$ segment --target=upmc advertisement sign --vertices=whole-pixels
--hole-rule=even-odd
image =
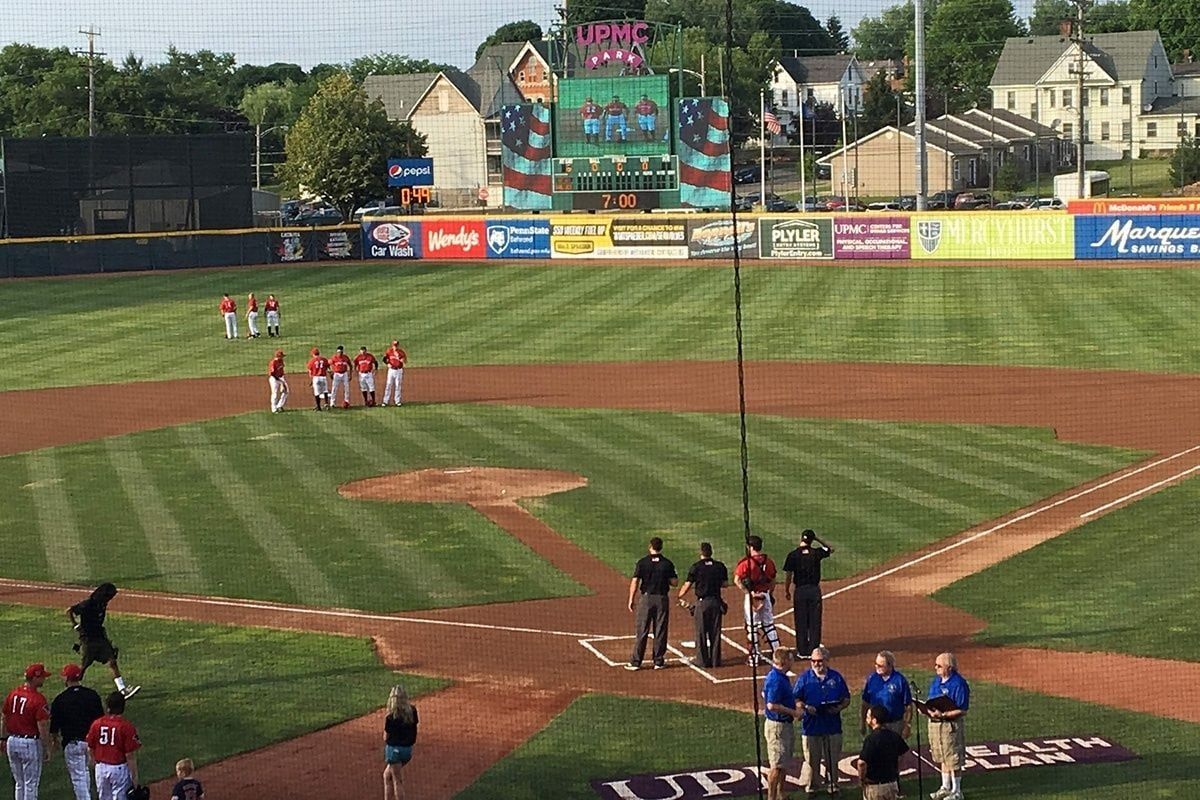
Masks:
[[[910,228],[908,217],[882,217],[860,215],[851,217],[837,216],[834,220],[834,256],[839,259],[877,258],[888,259],[908,259],[910,255]]]
[[[485,243],[486,225],[482,219],[442,219],[428,216],[421,224],[424,237],[424,258],[435,259],[483,259],[487,256]]]
[[[389,159],[387,170],[389,187],[433,186],[434,182],[432,158],[408,158],[406,159]]]
[[[409,259],[422,257],[421,223],[407,221],[401,222],[362,222],[362,247],[363,257],[369,259]]]
[[[1145,216],[1080,216],[1075,218],[1075,254],[1077,259],[1102,259],[1193,260],[1200,259],[1200,214],[1165,214]]]
[[[1003,212],[971,211],[947,213],[920,213],[911,215],[911,257],[915,259],[1002,260],[1074,259],[1074,218],[1062,212]]]
[[[530,258],[543,259],[551,257],[550,241],[551,229],[548,220],[532,219],[489,219],[486,224],[486,242],[488,258]]]
[[[825,218],[760,219],[760,258],[795,259],[830,259],[834,258],[833,233],[833,219]]]

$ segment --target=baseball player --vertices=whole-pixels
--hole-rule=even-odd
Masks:
[[[280,336],[280,306],[278,301],[273,294],[269,294],[267,299],[264,304],[264,309],[266,313],[268,332],[269,337]]]
[[[355,357],[354,362],[357,371],[360,390],[363,396],[364,404],[369,407],[375,406],[375,373],[378,363],[376,359],[368,350],[366,346],[361,346],[359,354]]]
[[[314,347],[311,351],[311,357],[306,366],[311,380],[315,406],[314,410],[318,411],[322,410],[321,402],[324,398],[326,408],[330,407],[331,399],[329,388],[329,379],[330,367],[329,360],[321,355],[319,349]]]
[[[585,102],[580,109],[580,114],[582,121],[585,143],[599,144],[601,107],[591,97],[587,97]]]
[[[130,790],[139,783],[136,751],[142,746],[136,729],[123,715],[126,705],[126,698],[121,692],[114,692],[107,697],[106,707],[108,713],[93,722],[87,734],[86,739],[92,759],[95,764],[95,780],[100,800],[125,800]]]
[[[383,401],[381,405],[385,407],[389,405],[390,397],[396,407],[402,405],[401,392],[402,394],[403,372],[407,357],[406,353],[399,345],[398,340],[393,340],[384,355],[384,360],[388,367],[388,372],[385,387]]]
[[[92,663],[101,663],[108,666],[117,688],[127,699],[140,691],[141,686],[127,686],[121,674],[117,660],[118,650],[109,639],[104,626],[108,605],[118,592],[113,583],[104,583],[97,587],[88,598],[68,608],[66,613],[79,637],[77,648],[81,655],[81,672],[85,672]]]
[[[752,534],[746,538],[747,554],[735,567],[735,580],[744,592],[743,609],[750,654],[748,660],[751,665],[759,664],[761,659],[757,643],[759,630],[763,633],[769,645],[769,652],[773,652],[781,645],[774,623],[772,593],[777,572],[774,562],[762,552],[763,543],[761,537]]]
[[[638,129],[642,133],[643,141],[653,141],[656,137],[656,126],[659,109],[656,103],[643,93],[640,100],[634,106]]]
[[[340,406],[347,410],[350,406],[350,383],[349,379],[352,362],[350,358],[345,354],[343,345],[338,345],[335,353],[329,360],[330,368],[332,372],[332,404],[337,406],[339,390],[341,388],[343,399]]]
[[[276,413],[282,411],[288,398],[289,390],[285,375],[284,361],[285,353],[281,350],[277,350],[268,366],[268,378],[270,389],[270,396],[271,412]]]
[[[220,313],[224,321],[225,329],[225,338],[228,340],[236,340],[238,337],[237,314],[237,307],[236,303],[227,292],[225,293],[219,305]]]
[[[60,737],[67,769],[76,800],[92,800],[91,787],[87,759],[88,754],[86,736],[93,722],[105,714],[100,696],[92,689],[82,685],[83,669],[78,665],[71,663],[63,667],[61,674],[67,687],[53,699],[50,707],[51,715],[50,732]]]
[[[247,313],[246,317],[248,329],[248,338],[258,338],[260,334],[257,326],[258,312],[258,303],[254,293],[250,291],[247,301]]]
[[[614,130],[618,135],[617,142],[626,142],[628,131],[627,114],[628,108],[616,94],[605,108],[605,142],[612,142]]]
[[[40,689],[49,673],[40,662],[28,666],[24,673],[25,682],[7,694],[0,719],[0,749],[7,753],[15,785],[15,800],[37,800],[43,764],[49,759],[52,742],[49,731],[50,712],[45,698]]]

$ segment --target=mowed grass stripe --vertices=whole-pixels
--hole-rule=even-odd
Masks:
[[[145,538],[157,572],[171,591],[202,592],[207,588],[198,559],[188,540],[183,534],[176,518],[156,486],[154,478],[143,462],[140,454],[127,438],[110,438],[102,441],[110,463],[117,476],[120,488],[127,498]]]
[[[342,605],[343,597],[292,536],[287,526],[273,514],[261,507],[265,500],[256,489],[245,482],[201,426],[190,426],[179,429],[180,438],[186,443],[189,456],[207,475],[210,483],[218,489],[225,502],[225,510],[240,519],[244,532],[258,545],[264,559],[291,588],[294,600],[319,605]]]
[[[67,486],[61,473],[56,450],[40,450],[25,456],[29,479],[26,489],[33,499],[34,519],[41,543],[49,576],[54,580],[64,583],[91,576],[89,561],[79,528],[78,522],[66,491]]]
[[[571,336],[579,319],[595,309],[603,309],[604,316],[610,316],[615,311],[604,307],[605,303],[584,302],[584,298],[600,292],[608,302],[628,303],[628,290],[621,290],[621,274],[603,271],[594,272],[587,271],[568,282],[564,281],[545,287],[535,302],[546,309],[543,313],[546,317],[522,313],[519,308],[507,309],[505,314],[497,318],[493,333],[494,345],[502,351],[514,349],[528,342],[537,342],[544,349],[534,356],[539,359],[556,360],[563,350],[561,336],[545,337],[547,324],[564,336]]]
[[[557,340],[556,345],[567,353],[578,346],[595,345],[597,340],[613,336],[624,337],[627,341],[626,346],[639,341],[652,352],[673,357],[681,343],[670,338],[679,334],[671,325],[660,325],[653,331],[632,331],[615,322],[605,305],[617,297],[626,308],[635,308],[647,302],[662,309],[666,315],[673,316],[673,305],[680,301],[681,288],[677,279],[661,282],[638,281],[627,287],[605,283],[581,300],[576,323]],[[712,284],[707,281],[695,281],[686,289],[689,299],[712,290]],[[617,275],[616,280],[623,283],[624,277]]]

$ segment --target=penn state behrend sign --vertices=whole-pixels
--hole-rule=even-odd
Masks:
[[[589,782],[593,790],[602,800],[705,800],[709,798],[749,797],[756,794],[760,786],[766,787],[766,768],[760,773],[755,765],[733,765],[657,774],[646,774]],[[970,773],[1061,765],[1117,762],[1138,759],[1138,755],[1108,738],[1094,735],[1082,735],[1015,740],[1006,742],[987,742],[969,745],[964,770]],[[839,759],[840,781],[849,785],[857,774],[854,765],[857,753]],[[901,776],[908,778],[915,774],[917,764],[915,755],[909,753],[900,760]],[[800,787],[797,776],[789,775],[786,782],[790,786]],[[922,748],[928,770],[928,748]]]
[[[387,170],[389,187],[434,186],[433,162],[432,158],[406,158],[404,159],[389,159]]]

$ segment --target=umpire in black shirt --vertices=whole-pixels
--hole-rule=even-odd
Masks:
[[[722,588],[728,584],[728,570],[724,563],[713,559],[711,543],[703,542],[700,546],[700,559],[690,567],[684,583],[679,592],[679,598],[682,604],[690,588],[694,588],[698,602],[693,610],[699,665],[706,667],[721,667],[721,639],[722,619],[727,607],[721,595]]]
[[[74,663],[65,665],[61,673],[67,688],[56,696],[51,703],[50,733],[60,737],[68,772],[77,800],[91,800],[86,736],[93,722],[104,715],[104,710],[99,694],[92,689],[81,685],[84,670]]]
[[[647,637],[652,623],[654,627],[654,639],[653,660],[655,669],[665,668],[670,607],[668,599],[669,589],[677,584],[677,574],[673,563],[661,554],[663,543],[660,537],[652,537],[649,542],[649,553],[637,562],[629,587],[628,609],[632,612],[636,610],[635,625],[637,633],[630,661],[625,668],[629,670],[639,670],[644,657]],[[641,598],[635,603],[636,595],[640,588]]]
[[[785,579],[785,597],[793,600],[794,622],[797,652],[803,654],[809,653],[821,644],[822,616],[822,594],[819,586],[821,578],[821,561],[833,554],[833,549],[817,538],[813,530],[807,529],[802,532],[800,546],[788,554],[784,563]]]

